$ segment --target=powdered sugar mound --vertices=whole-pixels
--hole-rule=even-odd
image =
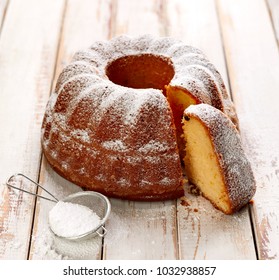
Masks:
[[[49,214],[49,223],[52,230],[56,235],[63,237],[72,237],[82,235],[95,229],[100,223],[100,218],[97,214],[87,207],[81,205],[68,202],[59,201],[52,209]]]

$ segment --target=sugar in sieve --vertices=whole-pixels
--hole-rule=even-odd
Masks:
[[[110,213],[111,207],[110,203],[107,197],[97,192],[91,191],[85,191],[79,192],[72,194],[61,200],[59,200],[45,188],[36,182],[25,175],[21,173],[18,173],[13,175],[8,179],[6,183],[8,187],[36,196],[55,203],[61,202],[70,203],[78,205],[82,207],[86,207],[96,214],[100,219],[97,224],[96,224],[89,230],[85,232],[70,236],[62,236],[58,234],[53,229],[49,223],[50,230],[56,237],[68,240],[76,240],[76,241],[90,238],[94,236],[98,235],[102,237],[106,235],[107,231],[104,225],[108,218]],[[26,190],[18,187],[12,184],[12,181],[17,177],[22,177],[31,182],[43,190],[51,196],[51,198],[46,197]]]

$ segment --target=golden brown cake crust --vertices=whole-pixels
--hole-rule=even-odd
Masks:
[[[124,106],[131,108],[129,116],[126,122],[119,115],[121,107],[116,101],[110,105],[110,109],[105,111],[99,121],[95,119],[98,115],[98,110],[88,105],[90,99],[86,96],[85,102],[79,101],[78,106],[74,106],[75,113],[66,116],[62,113],[53,113],[55,106],[61,108],[55,100],[50,102],[45,116],[43,140],[44,154],[53,168],[64,177],[81,186],[115,197],[139,200],[157,200],[183,196],[181,167],[175,139],[174,129],[168,105],[162,93],[149,92],[141,92],[144,104],[137,109],[141,112],[138,116],[131,115],[136,108],[132,106],[133,100],[124,99],[129,103]],[[133,98],[133,92],[129,97]]]
[[[126,199],[145,200],[159,200],[178,197],[183,195],[181,167],[171,109],[164,95],[161,86],[165,81],[171,86],[188,90],[201,102],[205,100],[229,114],[232,119],[236,118],[232,103],[226,93],[220,75],[199,50],[185,45],[179,41],[171,38],[158,38],[146,35],[133,38],[121,36],[108,41],[97,41],[89,49],[76,53],[71,64],[64,68],[58,79],[55,90],[48,103],[42,126],[42,143],[43,151],[50,165],[60,174],[67,179],[85,188],[98,191],[110,196]],[[108,70],[112,63],[118,60],[125,64],[128,60],[122,58],[135,57],[141,56],[154,58],[154,62],[165,71],[161,82],[157,83],[154,77],[154,88],[149,88],[147,82],[143,89],[127,87],[113,83],[108,76],[119,78]],[[147,73],[153,67],[147,66]]]

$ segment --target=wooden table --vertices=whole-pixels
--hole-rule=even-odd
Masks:
[[[147,33],[156,35],[176,37],[203,50],[220,71],[236,105],[244,147],[251,162],[257,182],[257,192],[252,203],[234,215],[228,216],[216,210],[203,198],[186,193],[185,199],[189,205],[182,204],[180,199],[162,202],[143,203],[111,199],[112,213],[106,225],[108,232],[104,239],[98,238],[79,245],[68,254],[70,258],[109,259],[279,259],[279,60],[278,49],[279,27],[279,0],[143,0],[139,1],[117,0],[0,0],[0,125],[1,129],[0,146],[0,259],[57,259],[66,257],[53,250],[52,241],[48,231],[47,218],[53,203],[19,192],[8,190],[5,183],[9,176],[17,172],[22,172],[46,187],[60,199],[80,189],[59,176],[50,169],[42,156],[40,141],[40,128],[47,100],[60,71],[69,61],[75,51],[87,47],[95,40],[108,39],[120,34],[137,35]],[[34,185],[20,181],[21,186],[31,191],[36,191]]]

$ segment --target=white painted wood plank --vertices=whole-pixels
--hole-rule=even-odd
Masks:
[[[112,199],[112,213],[107,225],[109,232],[104,240],[104,259],[176,259],[178,255],[177,247],[176,210],[176,201],[156,202],[149,203],[141,202],[124,201]],[[147,0],[141,1],[130,1],[122,0],[117,2],[116,12],[116,20],[112,23],[113,27],[112,36],[124,34],[128,34],[132,36],[142,35],[147,33],[155,35],[165,35],[165,20],[162,5],[162,1],[151,1]]]
[[[167,1],[167,6],[166,8],[168,16],[167,20],[169,24],[168,25],[169,34],[174,37],[183,40],[185,44],[195,46],[204,52],[204,53],[214,64],[223,77],[227,89],[229,90],[228,81],[221,37],[218,20],[216,12],[214,0],[199,0],[195,1],[189,0],[175,0],[173,1]]]
[[[0,0],[0,30],[1,32],[1,27],[3,23],[5,13],[6,13],[7,6],[8,4],[8,0]]]
[[[273,23],[274,30],[276,34],[277,42],[279,45],[279,1],[277,0],[267,0],[267,2],[269,9],[270,13]]]
[[[62,31],[60,45],[55,78],[54,79],[55,83],[63,68],[68,64],[76,51],[87,48],[95,41],[109,38],[111,30],[111,17],[113,17],[113,13],[112,2],[114,1],[108,0],[99,1],[85,0],[81,1],[75,0],[68,0],[65,15],[65,22]]]
[[[279,259],[279,228],[278,224],[279,202],[279,171],[278,166],[279,152],[278,148],[279,138],[279,114],[278,110],[279,98],[279,58],[277,45],[266,4],[264,0],[239,0],[235,1],[219,0],[217,2],[221,23],[233,95],[236,103],[245,148],[252,164],[257,182],[257,191],[252,210],[256,231],[259,259]]]
[[[100,259],[101,255],[101,249],[102,239],[98,237],[84,241],[75,242],[68,241],[64,241],[54,237],[50,232],[48,222],[49,211],[54,207],[55,203],[38,198],[36,206],[36,212],[32,237],[32,242],[29,259],[36,260],[47,260],[70,259]],[[53,194],[59,200],[64,198],[73,193],[82,191],[82,189],[63,178],[53,171],[44,158],[43,160],[40,178],[40,184]],[[43,196],[50,197],[44,192],[38,192]]]
[[[164,5],[164,1],[158,0],[154,0],[150,1],[146,0],[140,1],[118,0],[117,5],[115,10],[117,19],[117,24],[112,24],[112,33],[115,37],[115,35],[127,34],[131,36],[141,35],[146,34],[159,35],[163,36],[166,35],[166,30]]]
[[[249,214],[247,208],[231,216],[225,215],[214,208],[207,200],[202,197],[197,197],[186,192],[185,199],[178,201],[178,219],[179,233],[180,255],[181,259],[255,259],[255,253],[252,233],[250,225]],[[194,1],[186,0],[173,0],[168,2],[168,28],[171,35],[179,38],[186,43],[200,48],[208,57],[221,73],[224,80],[227,81],[226,65],[225,64],[221,38],[214,0],[198,0]],[[175,18],[172,14],[176,14]]]
[[[255,259],[256,255],[254,248],[253,236],[252,236],[247,206],[234,215],[226,215],[214,208],[211,203],[201,196],[198,197],[190,193],[190,186],[187,186],[185,197],[180,201],[178,201],[178,218],[180,253],[181,259],[192,259],[203,260],[201,259],[229,260],[236,259],[234,260]]]
[[[22,1],[14,0],[10,2],[0,40],[0,126],[2,131],[0,139],[0,152],[1,156],[0,165],[0,246],[0,259],[26,259],[28,252],[31,226],[33,217],[34,198],[30,195],[8,191],[5,184],[6,179],[15,172],[21,172],[36,179],[39,171],[41,153],[40,142],[40,132],[41,120],[45,104],[50,87],[54,66],[63,5],[63,1],[33,0]],[[27,184],[26,188],[34,191],[34,186]]]
[[[177,240],[176,236],[177,232],[176,221],[176,206],[174,201],[156,202],[142,202],[124,201],[117,199],[111,199],[112,207],[112,213],[106,225],[108,233],[104,240],[104,259],[127,259],[131,260],[148,259],[175,259],[177,256]]]
[[[66,7],[64,21],[59,49],[59,53],[57,62],[55,82],[63,67],[69,63],[74,53],[79,50],[88,47],[96,40],[105,39],[109,36],[109,32],[111,12],[111,1],[93,1],[89,0],[83,1],[73,0],[69,0]],[[36,213],[30,259],[101,259],[102,240],[98,238],[79,243],[71,242],[67,244],[63,243],[57,243],[50,234],[48,226],[48,214],[53,206],[52,203],[40,199],[37,204]],[[40,183],[48,188],[48,190],[60,199],[65,197],[72,193],[82,191],[82,189],[61,177],[54,172],[44,160],[41,170]]]

